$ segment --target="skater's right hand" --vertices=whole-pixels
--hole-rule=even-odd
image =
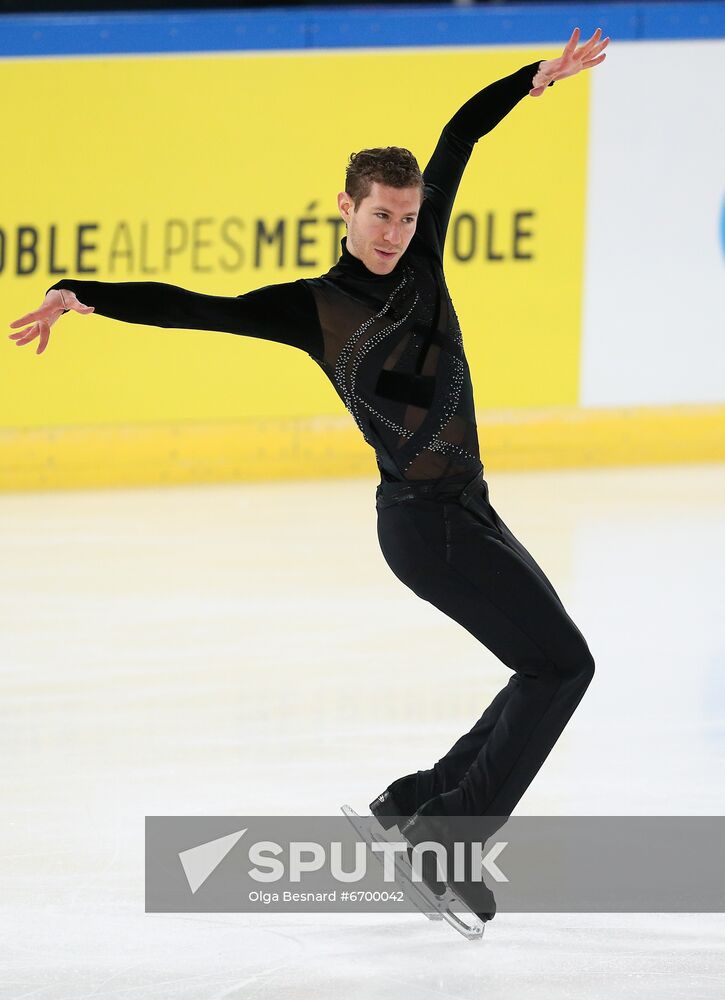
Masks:
[[[15,340],[17,346],[24,346],[39,337],[40,339],[36,354],[42,354],[48,343],[51,327],[66,310],[74,310],[82,314],[88,314],[94,312],[94,307],[84,305],[77,298],[73,291],[66,289],[49,289],[41,306],[36,310],[21,317],[10,324],[11,329],[24,326],[29,323],[33,325],[16,333],[9,335],[9,339]]]

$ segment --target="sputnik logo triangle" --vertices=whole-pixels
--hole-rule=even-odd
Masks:
[[[240,831],[207,842],[179,853],[179,857],[192,893],[196,892],[200,886],[204,883],[241,838],[248,828],[244,828]]]

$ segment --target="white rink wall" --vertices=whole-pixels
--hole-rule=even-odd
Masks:
[[[580,402],[583,407],[723,402],[725,398],[725,120],[722,95],[725,84],[725,40],[617,43],[606,61],[606,73],[592,74],[592,96]]]

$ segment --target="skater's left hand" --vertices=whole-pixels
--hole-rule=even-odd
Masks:
[[[576,26],[559,59],[542,61],[532,82],[533,86],[528,95],[537,97],[542,95],[552,80],[559,80],[574,75],[584,69],[590,69],[604,61],[607,55],[603,51],[610,41],[609,36],[600,42],[601,29],[597,28],[592,37],[578,49],[576,48],[580,35],[580,29]]]

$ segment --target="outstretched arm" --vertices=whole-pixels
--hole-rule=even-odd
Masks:
[[[598,64],[607,58],[603,51],[609,41],[609,37],[600,42],[601,28],[597,30],[589,41],[578,49],[579,28],[575,28],[559,59],[538,61],[523,67],[514,73],[489,85],[466,102],[445,126],[435,150],[423,174],[425,183],[425,197],[418,227],[419,235],[441,256],[450,214],[463,172],[476,142],[490,131],[527,95],[538,97],[556,81]]]
[[[236,297],[206,295],[168,284],[153,282],[105,282],[88,280],[62,279],[48,289],[45,300],[39,309],[13,322],[11,328],[33,325],[9,336],[21,346],[40,336],[39,355],[46,348],[51,324],[71,308],[81,313],[94,312],[122,322],[169,328],[209,330],[250,336],[296,347],[315,357],[322,357],[322,336],[313,297],[303,280],[267,286]]]

